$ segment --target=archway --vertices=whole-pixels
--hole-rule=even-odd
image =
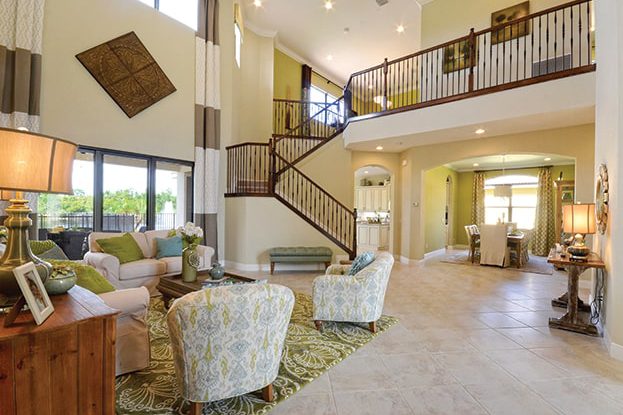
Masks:
[[[354,206],[357,210],[358,219],[357,224],[357,239],[358,251],[386,251],[393,252],[394,218],[392,212],[392,204],[394,199],[393,174],[383,166],[375,165],[367,165],[355,170]]]

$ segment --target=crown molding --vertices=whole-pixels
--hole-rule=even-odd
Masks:
[[[319,69],[309,60],[303,57],[285,45],[280,41],[279,36],[275,36],[275,48],[287,55],[298,62],[307,65],[311,67],[313,71],[328,80],[337,85],[346,86],[346,81],[341,80]]]
[[[276,38],[278,33],[276,30],[268,30],[261,28],[250,21],[245,21],[244,23],[245,29],[247,29],[253,32],[254,34],[265,37]]]

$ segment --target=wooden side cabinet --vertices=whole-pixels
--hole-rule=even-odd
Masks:
[[[22,312],[11,327],[4,328],[4,315],[0,316],[0,415],[52,415],[56,414],[105,415],[115,414],[115,356],[116,316],[119,312],[109,307],[95,294],[76,286],[64,295],[51,297],[55,311],[42,325],[37,326],[29,312]]]

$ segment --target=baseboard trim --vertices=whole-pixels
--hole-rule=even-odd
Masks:
[[[437,255],[441,254],[446,252],[446,248],[441,248],[424,254],[424,259]]]
[[[611,341],[608,331],[604,328],[604,337],[603,339],[611,357],[618,360],[623,361],[623,346],[618,344]]]
[[[407,265],[415,265],[419,263],[421,261],[416,259],[411,259],[404,256],[400,256],[400,263]]]
[[[448,249],[461,250],[468,249],[469,247],[468,245],[462,244],[454,244],[456,245],[449,246]]]
[[[276,263],[275,268],[275,272],[284,271],[319,271],[324,273],[325,269],[324,265],[320,263],[304,263],[298,264]],[[249,272],[270,272],[270,263],[261,263],[251,264],[235,262],[235,261],[227,260],[223,261],[226,268]],[[349,258],[346,255],[345,258]]]

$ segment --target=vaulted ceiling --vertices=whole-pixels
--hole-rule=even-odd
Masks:
[[[433,0],[389,0],[384,6],[379,6],[376,0],[332,0],[332,10],[327,10],[324,6],[326,0],[261,0],[262,7],[255,7],[252,0],[242,0],[246,26],[261,35],[275,35],[277,47],[311,66],[315,70],[339,84],[345,84],[351,73],[382,63],[384,58],[392,59],[412,53],[420,48],[420,26],[422,5]],[[400,33],[396,30],[399,25],[404,26],[404,32]]]

